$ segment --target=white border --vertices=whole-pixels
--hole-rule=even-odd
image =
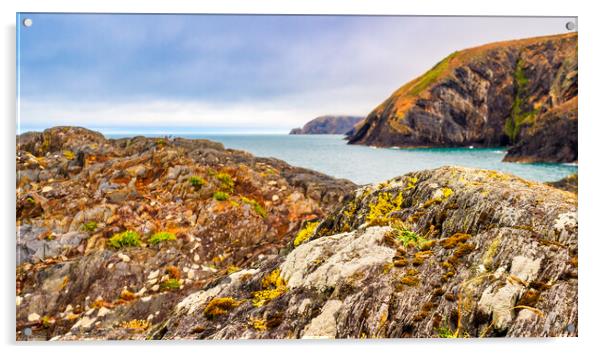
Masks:
[[[326,351],[399,353],[403,352],[488,353],[528,352],[569,353],[581,351],[594,351],[602,337],[602,314],[600,308],[602,269],[600,263],[602,248],[602,230],[600,218],[602,198],[600,178],[602,159],[599,155],[602,114],[600,108],[602,58],[599,44],[602,40],[600,10],[595,8],[596,1],[547,0],[543,1],[508,0],[501,1],[439,0],[404,1],[368,0],[219,0],[215,1],[169,0],[79,0],[38,0],[4,1],[0,2],[2,27],[2,77],[4,82],[0,89],[3,109],[2,132],[1,177],[0,214],[4,231],[1,235],[4,257],[0,273],[4,287],[0,293],[4,310],[0,323],[4,349],[12,353],[80,353],[84,350],[91,353],[104,353],[108,350],[131,351],[142,350],[146,353],[163,353],[167,351],[202,352],[255,352],[268,353]],[[579,106],[580,183],[579,206],[580,231],[579,284],[579,338],[559,339],[466,340],[449,341],[441,340],[330,341],[326,342],[304,341],[236,341],[226,342],[78,343],[35,345],[14,343],[14,305],[14,244],[15,196],[14,192],[15,106],[15,14],[19,12],[97,12],[170,13],[271,13],[294,14],[378,14],[421,15],[464,15],[579,16],[579,56],[581,96]]]

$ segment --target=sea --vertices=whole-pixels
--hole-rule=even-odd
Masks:
[[[542,182],[555,181],[577,172],[578,167],[572,164],[532,163],[531,164],[502,162],[506,150],[499,148],[378,148],[360,145],[348,145],[343,135],[333,135],[239,134],[182,134],[174,136],[188,138],[200,138],[221,142],[227,148],[247,151],[257,156],[278,158],[292,165],[311,169],[334,177],[348,179],[357,184],[365,184],[379,182],[414,171],[445,166],[462,166],[501,171],[527,179]],[[131,134],[106,134],[113,138],[132,136]],[[164,136],[153,134],[145,134],[149,136]]]

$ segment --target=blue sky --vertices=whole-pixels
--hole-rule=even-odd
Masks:
[[[366,115],[403,83],[419,75],[452,51],[494,41],[566,32],[564,25],[570,18],[379,17],[361,16],[147,15],[83,14],[19,14],[18,19],[19,131],[38,130],[57,125],[78,125],[107,132],[206,133],[233,132],[285,132],[319,115],[328,114]],[[21,25],[23,18],[32,18],[33,25],[27,28]]]

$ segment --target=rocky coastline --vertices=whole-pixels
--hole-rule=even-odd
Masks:
[[[295,128],[290,131],[289,135],[319,134],[351,134],[355,125],[362,121],[364,117],[352,116],[339,116],[327,115],[325,116],[321,116],[313,119],[307,123],[301,128]]]
[[[139,137],[107,140],[102,134],[78,127],[58,127],[17,136],[17,289],[16,340],[307,338],[345,338],[578,336],[577,289],[578,243],[577,194],[494,171],[454,167],[416,172],[364,187],[274,159],[261,158],[206,140]]]

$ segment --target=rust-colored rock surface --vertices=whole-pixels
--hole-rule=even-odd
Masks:
[[[269,255],[275,255],[288,243],[304,220],[322,217],[337,205],[356,186],[347,180],[338,180],[310,170],[290,166],[282,161],[255,157],[245,152],[225,149],[221,144],[204,140],[146,138],[106,139],[99,133],[77,127],[57,127],[38,133],[26,133],[17,138],[17,337],[24,340],[22,329],[33,328],[33,338],[46,339],[70,333],[78,338],[87,338],[93,333],[103,333],[103,338],[138,338],[150,325],[167,318],[173,306],[191,291],[242,267],[250,267]]]

